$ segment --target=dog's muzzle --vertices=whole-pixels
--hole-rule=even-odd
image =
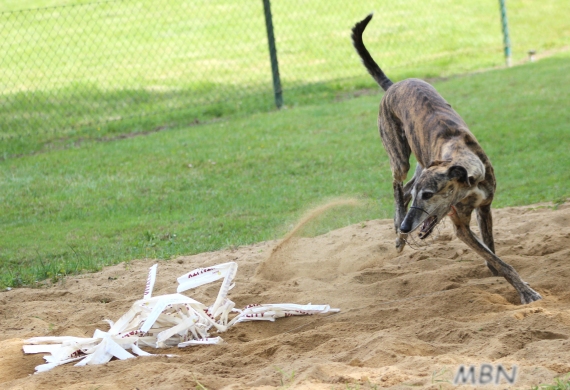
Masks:
[[[410,208],[400,226],[400,231],[403,233],[408,233],[414,230],[418,227],[413,227],[415,221],[419,220],[424,212],[429,215],[426,211],[419,207],[414,206],[410,206]]]
[[[421,227],[419,233],[418,232],[418,237],[423,240],[424,239],[430,234],[437,223],[437,216],[433,215],[435,216],[428,217],[421,225]]]
[[[431,215],[426,211],[419,207],[411,206],[406,216],[402,222],[399,230],[403,233],[409,233],[415,230],[420,226],[420,230],[418,233],[418,238],[424,239],[430,234],[437,223],[437,219],[438,219],[436,215]],[[414,222],[421,218],[421,214],[425,213],[429,216],[422,222],[414,227]]]

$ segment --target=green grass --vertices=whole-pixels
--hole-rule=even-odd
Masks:
[[[108,138],[224,117],[270,111],[273,107],[270,71],[262,3],[256,0],[236,2],[230,0],[168,1],[157,8],[155,2],[132,0],[95,2],[71,0],[11,0],[0,5],[0,159],[69,147],[81,140]],[[315,1],[289,0],[273,2],[272,7],[285,104],[289,107],[334,100],[338,94],[349,93],[372,84],[350,44],[349,34],[351,26],[372,10],[376,16],[366,32],[365,41],[373,54],[392,77],[440,77],[500,66],[504,63],[499,12],[497,1],[457,0],[431,0],[428,7],[422,0],[402,2],[321,0]],[[508,2],[514,63],[523,60],[529,49],[536,49],[539,54],[568,45],[570,38],[570,3],[566,0],[543,0],[539,6],[527,0],[513,0]],[[17,11],[28,8],[34,11]]]
[[[554,384],[543,384],[536,386],[532,387],[532,390],[570,390],[570,373],[558,378],[556,378]]]
[[[360,98],[258,114],[197,126],[173,128],[151,134],[105,142],[85,142],[76,147],[0,161],[0,286],[30,285],[39,280],[97,268],[104,264],[145,257],[167,259],[180,254],[189,254],[276,238],[284,234],[304,210],[334,197],[358,197],[364,206],[333,212],[312,230],[312,234],[368,219],[387,218],[392,216],[391,174],[375,125],[379,94]],[[570,52],[515,68],[454,78],[436,83],[436,87],[465,119],[493,162],[498,182],[495,207],[522,205],[546,201],[561,201],[570,196],[570,130],[570,91]]]

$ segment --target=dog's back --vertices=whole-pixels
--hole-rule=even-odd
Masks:
[[[404,151],[395,150],[394,145],[405,142],[422,167],[426,168],[438,161],[443,161],[453,158],[452,154],[463,153],[457,149],[469,149],[469,155],[475,155],[486,168],[489,174],[487,179],[494,184],[494,179],[492,175],[492,167],[489,160],[473,134],[469,130],[466,124],[461,117],[441,95],[428,83],[422,80],[413,78],[394,83],[389,79],[374,60],[364,45],[362,37],[364,30],[372,18],[372,13],[353,27],[352,33],[353,44],[367,70],[376,81],[386,92],[383,97],[380,105],[379,122],[382,139],[385,148],[399,153]],[[401,163],[407,165],[407,158],[401,157]],[[398,129],[390,132],[389,128]]]
[[[460,116],[456,113],[442,96],[428,83],[418,79],[407,79],[394,84],[389,89],[382,98],[380,109],[380,116],[387,121],[396,121],[403,129],[407,140],[414,155],[423,166],[429,166],[434,160],[442,155],[441,146],[441,140],[459,137],[473,146],[478,143]]]

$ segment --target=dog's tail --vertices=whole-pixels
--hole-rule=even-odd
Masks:
[[[362,38],[363,33],[366,27],[374,15],[370,13],[366,18],[356,24],[352,29],[352,39],[354,47],[361,58],[364,65],[370,74],[385,92],[394,83],[387,77],[374,60],[364,45]]]

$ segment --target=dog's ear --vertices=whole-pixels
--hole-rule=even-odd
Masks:
[[[458,182],[471,186],[474,182],[474,177],[468,175],[467,169],[462,166],[456,165],[454,165],[449,168],[447,172],[449,179],[457,179]]]

